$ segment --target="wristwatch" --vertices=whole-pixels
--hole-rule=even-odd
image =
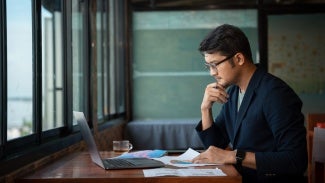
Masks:
[[[236,150],[236,164],[238,167],[242,167],[242,162],[244,159],[246,155],[246,152],[241,150]]]

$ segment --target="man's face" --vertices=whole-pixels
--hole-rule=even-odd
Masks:
[[[204,56],[206,64],[205,62],[205,64],[208,68],[209,66],[210,74],[210,75],[214,77],[218,83],[226,87],[232,84],[231,81],[233,65],[229,62],[232,58],[233,60],[233,56],[228,57],[218,54],[220,53],[215,53],[209,54],[205,53]]]

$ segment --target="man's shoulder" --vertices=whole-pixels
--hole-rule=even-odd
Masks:
[[[261,81],[260,81],[262,85],[272,87],[280,87],[278,86],[285,87],[290,87],[284,80],[273,74],[261,69],[258,69],[258,76],[256,77],[259,77]]]

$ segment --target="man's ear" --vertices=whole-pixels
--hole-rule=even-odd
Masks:
[[[239,65],[243,65],[245,62],[245,58],[243,54],[239,52],[240,53],[237,53],[234,57],[234,61]]]

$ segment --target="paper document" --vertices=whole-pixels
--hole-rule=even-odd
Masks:
[[[202,164],[192,163],[191,160],[200,154],[200,153],[190,148],[188,150],[179,156],[165,156],[158,158],[152,158],[158,160],[162,162],[167,165],[172,165],[178,167],[187,167],[200,166],[213,165],[217,165],[215,164]]]
[[[219,169],[218,168],[214,169],[179,169],[161,168],[158,168],[154,169],[144,169],[143,172],[145,177],[149,177],[166,176],[224,176],[227,174],[225,174]]]

